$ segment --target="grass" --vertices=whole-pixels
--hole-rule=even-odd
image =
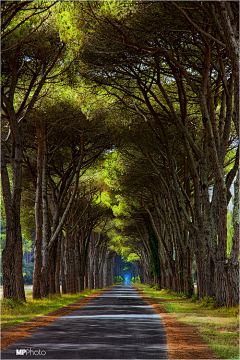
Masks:
[[[80,293],[74,294],[60,294],[49,295],[48,297],[36,300],[31,300],[32,294],[32,290],[26,291],[26,295],[27,301],[25,302],[20,300],[10,299],[5,299],[1,300],[1,329],[11,325],[15,325],[20,323],[31,319],[36,316],[42,316],[47,314],[58,309],[76,301],[81,298],[85,297],[89,295],[97,292],[104,289],[100,289],[90,290],[86,289]]]
[[[235,307],[229,308],[225,307],[217,308],[213,300],[208,298],[203,300],[202,302],[196,300],[196,297],[192,299],[187,299],[186,296],[167,290],[158,291],[154,288],[150,288],[149,285],[137,283],[136,286],[145,293],[146,296],[156,299],[166,310],[172,313],[178,320],[193,326],[197,329],[199,334],[208,345],[223,359],[239,359],[239,308]]]

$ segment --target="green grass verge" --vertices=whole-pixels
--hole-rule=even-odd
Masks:
[[[197,329],[199,334],[208,345],[223,359],[239,359],[239,307],[226,308],[228,307],[215,308],[214,300],[206,299],[201,302],[194,299],[187,299],[186,296],[166,290],[157,291],[156,289],[150,288],[147,284],[136,283],[136,286],[143,291],[146,296],[156,299],[166,310],[172,313],[178,320],[193,326]]]
[[[58,309],[76,301],[81,298],[85,297],[89,295],[104,289],[99,289],[91,290],[86,289],[80,293],[74,294],[68,294],[58,295],[60,294],[49,295],[48,297],[36,300],[31,300],[32,294],[30,290],[26,295],[27,300],[26,302],[18,300],[10,299],[9,300],[5,299],[1,300],[1,329],[11,325],[15,325],[20,323],[31,319],[36,316],[42,316],[47,314]]]

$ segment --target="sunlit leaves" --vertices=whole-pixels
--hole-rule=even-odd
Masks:
[[[79,30],[76,25],[74,3],[70,1],[66,1],[62,2],[58,2],[57,6],[54,7],[52,15],[53,17],[54,22],[55,22],[59,29],[60,36],[62,41],[64,41],[67,45],[69,48],[69,45],[74,46],[76,49],[77,45],[79,45],[81,38],[81,36]]]

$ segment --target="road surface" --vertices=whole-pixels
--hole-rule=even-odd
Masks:
[[[103,293],[84,306],[69,313],[65,316],[60,317],[48,325],[38,328],[32,332],[30,337],[16,341],[2,351],[2,359],[78,359],[168,359],[167,351],[166,334],[159,315],[140,297],[138,293],[131,284],[119,285]]]

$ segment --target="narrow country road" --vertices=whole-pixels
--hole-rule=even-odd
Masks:
[[[40,327],[32,332],[30,337],[16,341],[2,351],[2,359],[51,359],[168,359],[167,348],[166,334],[160,318],[152,308],[139,295],[137,291],[133,288],[131,284],[119,285],[93,299],[90,303],[59,318],[44,327]],[[32,354],[26,354],[24,350],[28,350]]]

